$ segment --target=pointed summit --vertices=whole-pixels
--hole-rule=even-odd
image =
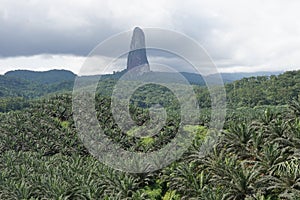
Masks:
[[[138,49],[146,48],[145,47],[145,37],[144,33],[142,29],[138,27],[134,27],[136,28],[134,29],[132,38],[130,48],[131,51]]]
[[[130,46],[130,51],[128,55],[127,62],[127,70],[130,70],[134,68],[138,67],[138,71],[142,73],[147,72],[151,71],[150,70],[149,64],[147,58],[145,46],[145,37],[144,33],[142,29],[138,27],[135,27],[132,38]]]

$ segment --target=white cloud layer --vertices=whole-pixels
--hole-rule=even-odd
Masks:
[[[51,68],[65,68],[77,72],[82,64],[84,58],[94,46],[108,37],[121,31],[132,29],[134,26],[167,28],[182,32],[193,38],[205,47],[221,72],[252,71],[272,71],[300,69],[300,24],[298,20],[300,16],[300,1],[296,0],[209,0],[188,0],[183,2],[178,0],[154,0],[150,1],[130,0],[112,0],[108,1],[102,0],[68,0],[64,1],[54,0],[1,0],[0,7],[0,57],[0,74],[12,69],[22,68],[38,70],[45,70]],[[46,59],[44,55],[49,55],[50,59]]]

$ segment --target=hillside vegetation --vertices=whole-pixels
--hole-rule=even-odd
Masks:
[[[71,90],[66,87],[56,94],[35,99],[16,94],[2,92],[18,90],[14,85],[26,80],[3,76],[7,85],[1,85],[2,89],[0,120],[0,199],[149,199],[158,200],[201,199],[205,200],[227,199],[268,200],[279,199],[300,199],[300,193],[300,101],[299,96],[300,71],[292,71],[278,76],[245,78],[226,85],[228,106],[226,121],[223,130],[209,130],[208,124],[210,116],[210,100],[207,89],[201,86],[194,86],[199,104],[203,109],[200,118],[200,124],[185,126],[185,131],[193,133],[195,137],[189,149],[179,160],[164,168],[151,173],[133,174],[122,172],[111,168],[101,163],[88,152],[77,135],[73,119]],[[108,78],[99,83],[95,106],[100,126],[106,130],[105,134],[128,151],[141,152],[152,152],[161,148],[173,139],[180,123],[180,108],[178,101],[170,91],[151,85],[146,86],[135,93],[131,99],[130,114],[136,123],[142,125],[149,121],[149,102],[153,101],[162,103],[166,107],[168,116],[166,125],[153,137],[137,138],[132,134],[135,130],[124,132],[118,128],[111,111],[111,92],[116,81]],[[219,135],[219,140],[206,155],[202,154],[200,147],[208,136],[213,133]],[[20,97],[19,107],[10,108],[14,96]],[[31,91],[35,93],[34,83],[30,82]],[[16,89],[7,89],[9,86]],[[13,81],[9,85],[7,81]]]
[[[4,76],[8,77],[12,77],[16,78],[23,79],[41,84],[56,84],[60,82],[73,81],[75,81],[74,80],[76,76],[73,72],[65,70],[54,70],[39,72],[35,71],[23,70],[16,70],[14,71],[10,71],[4,74]]]

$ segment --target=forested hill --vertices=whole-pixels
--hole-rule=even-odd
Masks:
[[[0,97],[22,97],[28,99],[43,96],[47,94],[57,92],[64,91],[68,91],[72,90],[73,86],[74,80],[76,76],[75,74],[69,71],[63,70],[52,70],[44,72],[37,72],[25,70],[17,70],[8,72],[4,75],[0,75]]]
[[[37,72],[22,70],[18,70],[9,72],[4,75],[0,75],[0,112],[6,112],[12,110],[18,110],[25,107],[29,105],[28,100],[44,96],[50,94],[60,92],[72,91],[75,77],[76,75],[69,71],[63,70],[53,70],[45,72]]]
[[[23,79],[34,82],[42,84],[53,84],[61,82],[71,81],[75,81],[74,80],[76,76],[73,72],[65,70],[53,70],[41,72],[37,71],[21,70],[18,70],[14,71],[10,71],[6,73],[5,74],[6,77],[12,77],[16,78]]]
[[[262,105],[284,105],[289,103],[293,99],[297,99],[300,94],[300,70],[296,71],[288,71],[284,73],[277,76],[274,75],[270,76],[263,76],[244,78],[240,80],[236,81],[232,83],[226,84],[227,100],[228,104],[234,107],[239,107],[243,106],[248,107],[252,107]]]
[[[292,99],[297,99],[300,92],[300,70],[298,71],[289,71],[279,75],[262,76],[250,77],[228,83],[226,83],[227,102],[229,107],[252,107],[260,105],[286,105]],[[23,70],[19,70],[9,72],[4,75],[0,76],[0,101],[10,102],[17,97],[25,99],[30,99],[58,92],[72,91],[74,80],[76,76],[74,73],[64,70],[53,70],[45,72],[35,72]],[[184,76],[192,83],[201,82],[200,86],[196,84],[195,86],[201,107],[209,107],[210,103],[209,93],[204,85],[203,79],[195,79],[200,75],[185,73]],[[101,88],[104,88],[105,91],[113,85],[123,72],[119,72],[115,74],[104,76],[105,80],[112,80],[110,81],[105,81]],[[155,73],[151,72],[151,76],[155,76]],[[232,74],[231,78],[235,76]],[[86,78],[93,78],[92,76]]]

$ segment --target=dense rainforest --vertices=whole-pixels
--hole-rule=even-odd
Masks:
[[[0,112],[7,112],[11,110],[20,110],[20,109],[28,106],[28,100],[48,95],[54,93],[67,91],[71,91],[73,89],[73,85],[76,75],[69,71],[63,70],[53,70],[45,72],[38,72],[23,70],[18,70],[14,71],[10,71],[3,75],[0,75]]]
[[[225,85],[227,97],[227,114],[223,130],[209,130],[210,112],[210,97],[206,86],[193,85],[199,105],[202,109],[198,125],[185,126],[185,131],[194,134],[193,142],[181,158],[164,168],[153,172],[136,174],[127,173],[113,169],[101,163],[89,153],[78,137],[73,118],[72,103],[72,80],[57,79],[51,78],[50,82],[37,78],[33,74],[26,75],[26,79],[15,76],[0,76],[0,199],[162,199],[166,200],[193,199],[213,200],[224,199],[250,199],[255,200],[300,199],[300,97],[300,71],[291,71],[279,75],[250,77],[234,81]],[[146,138],[135,138],[132,134],[135,130],[123,132],[118,127],[111,113],[111,93],[117,79],[106,77],[98,85],[95,108],[100,126],[106,130],[106,135],[119,144],[126,150],[138,152],[150,152],[158,150],[172,140],[180,122],[178,115],[180,107],[174,95],[169,91],[154,85],[148,85],[134,94],[130,102],[130,113],[135,122],[142,125],[149,121],[149,102],[159,103],[166,107],[168,116],[166,124],[155,136]],[[218,141],[206,155],[201,154],[201,145],[212,132],[216,132],[219,137]]]

